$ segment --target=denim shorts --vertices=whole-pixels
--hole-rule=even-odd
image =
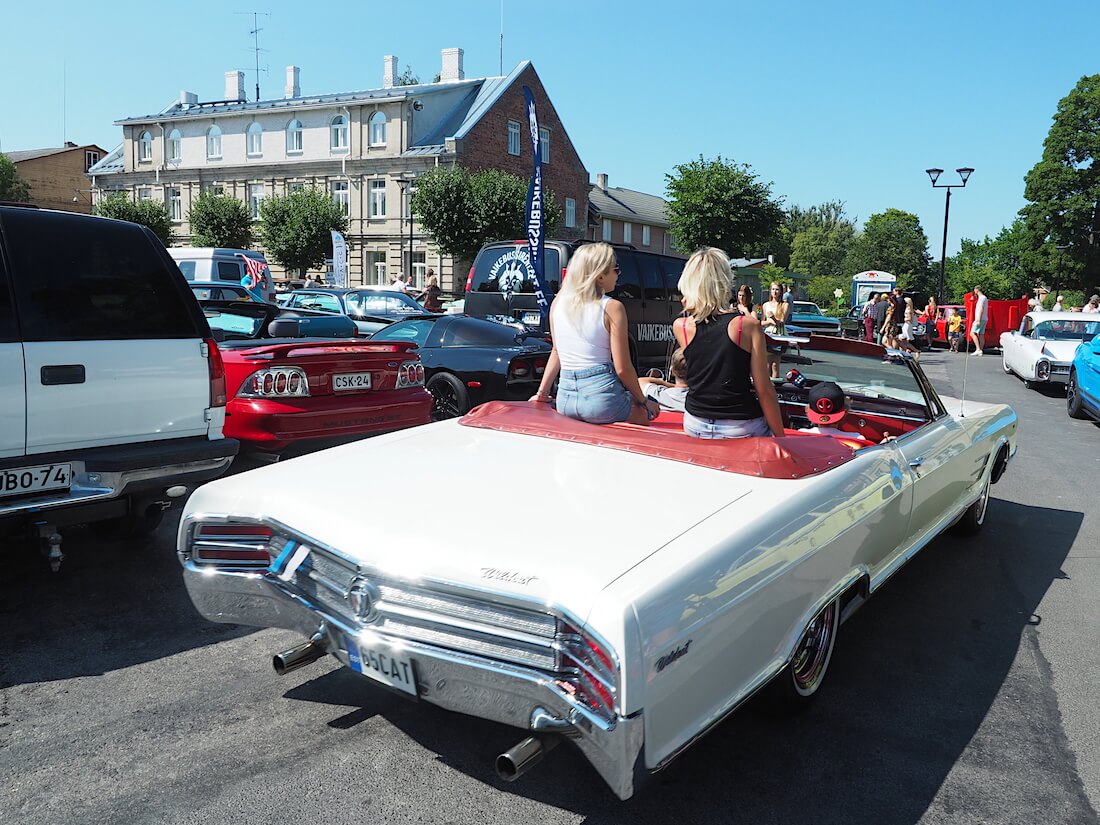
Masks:
[[[621,382],[610,363],[577,370],[561,369],[556,400],[556,410],[565,416],[591,423],[602,424],[626,421],[629,417],[633,403],[630,395]]]
[[[686,434],[695,437],[705,439],[727,439],[747,437],[763,437],[772,435],[770,428],[764,417],[745,420],[700,418],[685,412],[683,421]]]

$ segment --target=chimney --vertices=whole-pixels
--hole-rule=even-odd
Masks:
[[[608,186],[608,175],[605,173],[597,173],[597,187],[605,193],[607,192]]]
[[[300,68],[296,66],[288,66],[286,69],[286,83],[284,91],[284,97],[288,99],[291,98],[296,98],[301,95],[300,84]]]
[[[246,96],[244,82],[244,72],[240,71],[230,71],[225,73],[225,90],[224,99],[228,101],[246,101]]]
[[[443,83],[460,81],[464,80],[463,56],[465,52],[460,48],[446,48],[442,50],[442,66],[440,76],[440,82]]]
[[[392,88],[395,84],[395,80],[397,76],[397,68],[398,60],[397,56],[387,55],[384,58],[384,65],[383,88]]]
[[[179,104],[181,108],[187,108],[198,104],[198,98],[197,94],[181,89],[179,99]]]

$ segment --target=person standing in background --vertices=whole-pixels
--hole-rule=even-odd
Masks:
[[[936,323],[936,319],[938,312],[938,302],[934,296],[930,296],[924,309],[926,332],[929,342],[935,340],[938,336],[938,329]]]
[[[863,341],[870,342],[874,342],[874,308],[877,303],[878,293],[873,291],[869,293],[868,299],[863,306],[861,314],[864,330]]]
[[[873,308],[873,322],[874,342],[882,344],[882,331],[885,321],[887,312],[890,305],[887,299],[887,293],[883,292],[878,295],[876,302]]]
[[[982,357],[984,348],[984,334],[988,318],[988,300],[980,286],[974,286],[973,291],[977,297],[975,304],[975,310],[969,337],[974,342],[976,349],[974,355]]]

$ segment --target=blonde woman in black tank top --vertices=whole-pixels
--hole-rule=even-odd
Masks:
[[[766,340],[760,324],[755,318],[735,312],[729,305],[732,285],[729,259],[720,249],[704,248],[693,255],[685,266],[678,285],[689,317],[677,319],[672,329],[687,361],[688,387],[684,425],[686,434],[702,438],[730,438],[784,434],[782,418],[767,359]]]

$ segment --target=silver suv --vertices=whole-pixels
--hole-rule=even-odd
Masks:
[[[61,564],[61,528],[77,523],[98,523],[103,531],[135,536],[156,528],[164,511],[184,498],[197,484],[223,474],[237,451],[237,441],[222,436],[226,398],[224,368],[202,311],[160,241],[145,227],[101,218],[15,206],[0,206],[0,533],[29,528],[41,538],[53,570]]]

